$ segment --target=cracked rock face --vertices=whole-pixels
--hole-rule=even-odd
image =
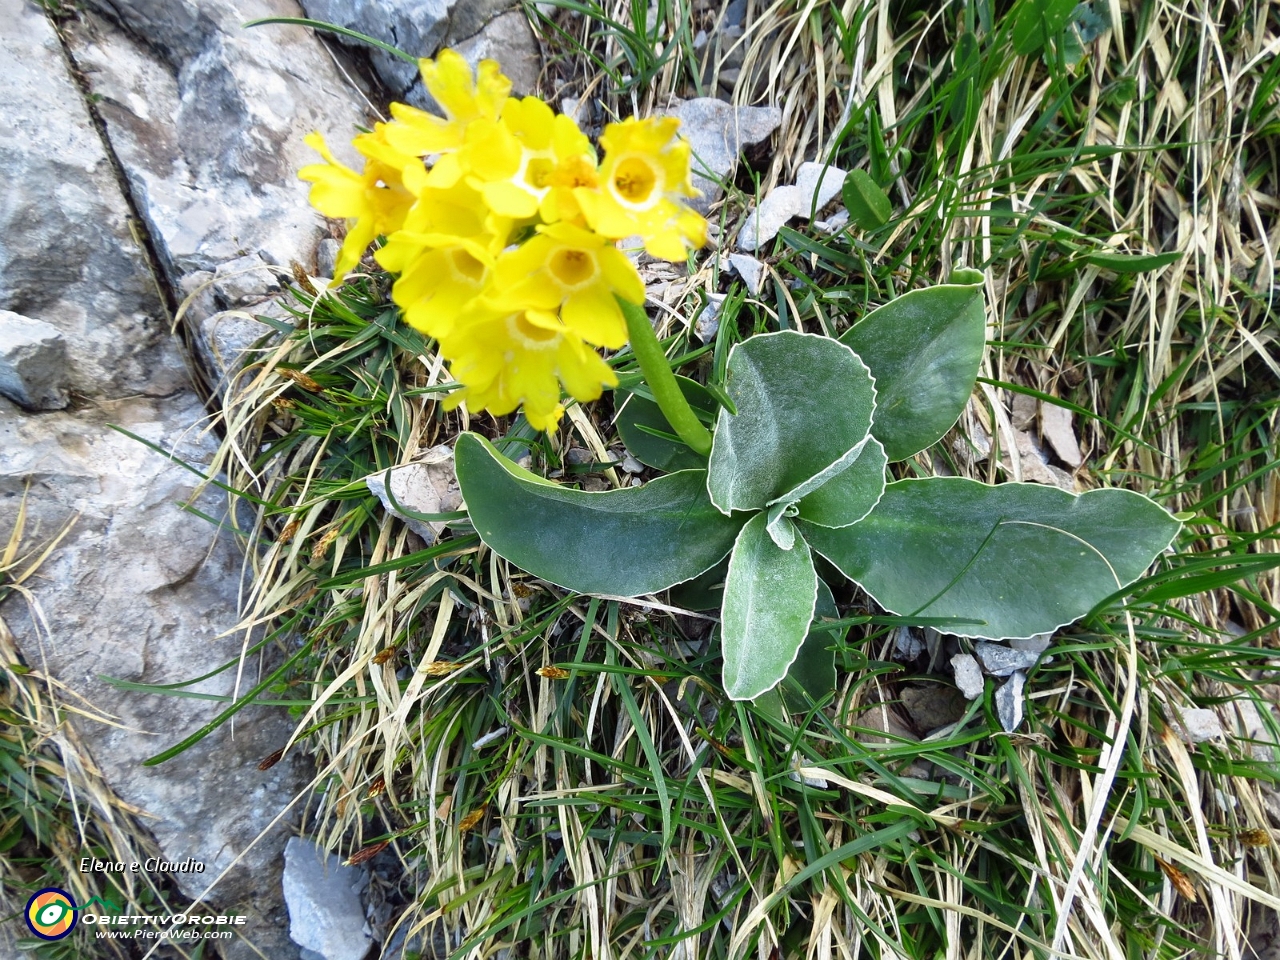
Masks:
[[[314,957],[323,960],[363,960],[372,945],[372,936],[361,899],[361,891],[367,887],[369,879],[365,869],[343,865],[340,857],[328,853],[309,840],[294,836],[286,845],[283,887],[290,919],[290,936],[302,949],[303,958]]]
[[[65,369],[58,378],[61,387],[85,394],[116,397],[140,394],[165,395],[188,382],[183,357],[169,333],[165,314],[144,253],[130,231],[128,205],[120,193],[112,166],[80,93],[67,70],[59,40],[40,10],[24,0],[0,0],[0,51],[6,66],[0,85],[0,113],[5,119],[0,137],[0,169],[5,170],[5,188],[0,194],[0,309],[55,328],[64,341]]]
[[[221,634],[235,623],[242,557],[230,538],[180,506],[192,495],[196,476],[107,425],[116,424],[196,464],[208,461],[212,443],[192,427],[204,413],[197,399],[190,392],[161,400],[141,398],[99,402],[75,413],[26,414],[0,399],[0,517],[15,518],[19,501],[27,496],[27,545],[46,542],[71,522],[71,532],[31,581],[32,603],[15,593],[0,608],[32,669],[48,671],[77,696],[76,705],[89,713],[114,718],[112,724],[80,720],[81,735],[117,796],[141,809],[167,861],[197,860],[205,865],[204,872],[174,874],[185,896],[197,898],[225,869],[230,871],[209,896],[209,903],[250,915],[245,933],[271,956],[280,956],[279,859],[285,838],[281,824],[245,853],[306,780],[301,766],[289,757],[266,773],[256,768],[259,760],[285,743],[293,727],[283,712],[251,707],[193,748],[159,767],[143,767],[143,761],[199,729],[223,708],[222,702],[117,690],[99,677],[154,684],[188,680],[238,658],[243,636]],[[236,689],[234,669],[198,684],[193,690],[225,697]],[[194,504],[210,516],[220,516],[220,498],[210,488]],[[258,679],[252,661],[239,685],[242,691]],[[0,536],[8,537],[9,522],[0,521]]]
[[[676,104],[666,113],[681,120],[680,132],[689,142],[695,156],[693,183],[702,195],[690,202],[694,208],[705,215],[724,192],[720,184],[730,175],[743,151],[766,141],[781,124],[782,114],[778,107],[735,107],[720,100],[709,98],[696,98]]]
[[[533,93],[541,70],[540,49],[523,11],[511,0],[301,0],[309,17],[342,26],[391,45],[416,58],[433,57],[443,47],[453,47],[473,65],[486,58],[500,60],[504,73],[512,80],[515,97]],[[357,41],[339,39],[365,51],[392,98],[430,111],[439,109],[422,84],[417,65]]]
[[[296,179],[299,168],[320,159],[302,140],[315,129],[323,134],[341,160],[360,166],[348,145],[352,135],[368,119],[356,105],[359,98],[316,37],[304,28],[277,24],[245,29],[244,22],[259,17],[302,15],[297,5],[279,0],[113,3],[95,2],[108,18],[89,15],[68,30],[69,47],[96,100],[96,107],[171,284],[196,271],[216,271],[221,264],[239,260],[243,279],[220,309],[266,297],[277,284],[271,270],[250,271],[254,262],[286,268],[295,260],[312,270],[319,241],[329,233],[321,217],[309,206],[307,185]]]

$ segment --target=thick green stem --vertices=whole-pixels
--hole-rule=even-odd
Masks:
[[[684,443],[701,456],[709,456],[712,444],[711,434],[698,419],[680,389],[666,357],[643,307],[619,298],[619,303],[626,321],[631,348],[637,359],[644,377],[661,411]]]

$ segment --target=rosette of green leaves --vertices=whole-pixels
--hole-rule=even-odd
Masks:
[[[1018,483],[991,486],[959,478],[928,478],[886,483],[886,464],[912,456],[938,440],[954,424],[973,390],[986,336],[980,285],[950,284],[906,294],[863,318],[838,340],[790,331],[756,336],[733,347],[722,389],[730,403],[719,410],[707,465],[677,470],[639,487],[594,493],[565,488],[517,467],[476,434],[462,434],[455,449],[458,475],[471,518],[482,539],[501,556],[538,577],[578,592],[634,598],[696,578],[728,558],[721,611],[725,690],[733,699],[752,699],[774,688],[793,667],[813,695],[814,678],[831,677],[830,636],[814,625],[815,609],[831,603],[813,563],[820,554],[891,613],[956,624],[939,628],[964,636],[1000,639],[1031,636],[1067,625],[1140,576],[1180,528],[1168,513],[1142,495],[1112,488],[1076,496],[1054,488]],[[622,436],[644,424],[643,460],[660,468],[701,462],[663,433],[656,405],[633,396],[622,412]]]

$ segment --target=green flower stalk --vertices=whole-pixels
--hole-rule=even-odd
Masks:
[[[702,457],[709,456],[712,445],[712,435],[698,419],[679,387],[665,355],[644,309],[619,298],[619,304],[626,322],[631,348],[639,363],[644,379],[661,411],[683,442]]]

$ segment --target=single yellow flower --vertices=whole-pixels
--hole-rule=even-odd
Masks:
[[[539,227],[538,234],[516,248],[503,252],[495,264],[493,290],[488,299],[499,309],[531,308],[539,311],[558,312],[564,324],[587,343],[614,350],[626,344],[628,330],[614,294],[638,305],[644,303],[644,284],[632,263],[605,238],[571,224],[560,223]]]
[[[673,261],[683,260],[689,246],[700,247],[706,243],[706,221],[682,202],[699,194],[692,186],[690,168],[691,152],[687,143],[676,136],[680,121],[674,118],[631,119],[606,126],[600,142],[606,154],[599,170],[600,189],[579,188],[573,191],[591,228],[603,236],[618,239],[639,234],[644,240],[646,250],[654,256]]]
[[[496,256],[507,243],[511,222],[487,212],[479,193],[460,181],[448,190],[425,188],[406,216],[402,228],[390,235],[385,245],[374,254],[381,267],[399,275],[392,288],[392,298],[402,310],[405,320],[417,329],[437,339],[448,335],[468,304],[484,291]]]
[[[617,377],[609,366],[555,315],[539,310],[502,311],[493,309],[482,301],[470,311],[465,323],[456,324],[451,334],[440,339],[440,352],[450,364],[453,376],[465,386],[448,397],[444,406],[450,410],[465,401],[473,411],[487,410],[496,415],[508,414],[523,404],[525,417],[537,430],[554,431],[563,413],[560,385],[574,398],[583,402],[598,399],[604,387],[617,386]]]
[[[440,117],[402,103],[391,103],[391,110],[395,123],[389,125],[388,140],[399,151],[421,157],[454,151],[463,146],[468,126],[478,120],[496,121],[511,89],[511,81],[502,74],[498,63],[482,59],[475,74],[463,56],[450,49],[440,51],[436,60],[419,59],[419,67],[427,90],[440,106],[446,116]]]
[[[415,158],[398,153],[387,144],[383,135],[387,125],[380,123],[373,133],[357,137],[353,144],[366,156],[364,171],[357,173],[336,160],[319,133],[313,131],[304,141],[324,158],[324,163],[305,166],[299,172],[300,179],[312,183],[310,203],[325,216],[348,220],[348,231],[335,265],[335,277],[340,279],[358,264],[368,246],[377,236],[389,234],[399,229],[416,198],[403,184],[403,166],[420,163]]]
[[[540,202],[540,213],[544,222],[571,221],[585,223],[575,192],[579,189],[595,190],[600,185],[596,154],[590,142],[572,118],[557,114],[552,139],[552,147],[555,158],[555,165],[546,180],[547,191]]]
[[[570,117],[555,114],[545,102],[531,96],[521,99],[507,99],[498,122],[477,122],[469,128],[465,146],[456,155],[457,168],[483,195],[488,206],[500,215],[518,219],[531,219],[539,215],[546,223],[578,214],[571,187],[595,183],[596,158],[589,141]]]

